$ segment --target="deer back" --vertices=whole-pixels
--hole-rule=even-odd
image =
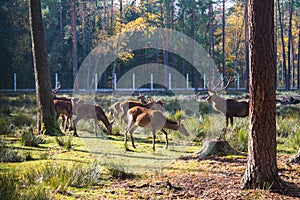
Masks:
[[[226,116],[239,117],[245,117],[249,115],[249,103],[247,101],[243,100],[241,100],[227,99],[227,111]]]
[[[54,104],[55,108],[57,114],[61,114],[68,115],[72,113],[72,106],[71,102],[60,100],[54,100]]]

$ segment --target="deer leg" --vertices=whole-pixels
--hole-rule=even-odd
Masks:
[[[228,128],[228,117],[226,117],[226,128]]]
[[[76,126],[78,121],[81,119],[81,116],[78,115],[73,122],[74,126],[74,131],[73,135],[77,137],[78,137]]]
[[[133,132],[135,131],[138,126],[136,125],[135,125],[131,127],[129,131],[132,144],[132,145],[135,149],[136,147],[134,144]]]
[[[63,121],[62,122],[64,128],[64,132],[66,132],[67,125],[68,119],[68,117],[66,120],[65,116],[62,116]]]
[[[233,117],[230,117],[231,128],[232,126],[233,128]]]
[[[68,125],[68,131],[71,131],[71,123],[72,115],[70,117],[69,115],[67,119]]]
[[[160,130],[165,134],[166,138],[165,150],[166,148],[167,150],[169,142],[168,141],[168,137],[167,132],[163,129]]]
[[[152,136],[153,134],[152,147],[153,151],[155,151],[155,143],[156,135],[156,131],[153,127],[152,129]]]
[[[94,119],[94,131],[97,138],[97,119]]]
[[[120,124],[123,124],[123,120],[125,123],[125,117],[126,113],[124,112],[122,112],[122,114],[120,118]]]
[[[124,133],[124,144],[127,150],[127,132],[129,131],[132,143],[132,145],[135,149],[136,148],[134,144],[134,142],[132,134],[137,127],[137,125],[136,127],[133,123],[129,125],[128,126]]]

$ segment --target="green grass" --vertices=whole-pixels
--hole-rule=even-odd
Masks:
[[[132,147],[129,139],[127,151],[124,146],[124,130],[115,123],[112,135],[99,134],[97,138],[93,133],[94,125],[92,120],[83,120],[78,123],[78,130],[80,138],[69,136],[56,137],[35,135],[31,129],[25,127],[34,125],[36,113],[34,95],[20,95],[22,96],[1,97],[0,101],[9,105],[9,110],[0,116],[0,127],[2,138],[0,145],[0,188],[7,188],[1,191],[1,195],[7,199],[64,199],[81,198],[81,193],[85,196],[98,196],[87,191],[91,190],[97,193],[104,184],[109,185],[114,179],[140,179],[146,174],[163,176],[174,169],[175,160],[186,155],[200,150],[203,141],[207,139],[214,139],[224,134],[225,120],[224,116],[213,111],[210,104],[203,102],[199,102],[199,111],[195,112],[188,109],[180,110],[180,105],[188,105],[190,99],[186,99],[182,96],[174,97],[160,96],[155,99],[162,99],[166,104],[165,116],[174,120],[185,119],[184,124],[191,136],[186,137],[175,131],[168,130],[170,144],[168,149],[164,149],[165,141],[164,133],[157,132],[156,151],[152,151],[152,135],[150,129],[139,129],[133,134],[137,148]],[[300,139],[300,128],[299,117],[294,114],[295,110],[287,108],[281,113],[277,113],[277,128],[278,152],[283,153],[293,154],[299,149]],[[229,127],[224,136],[235,150],[247,151],[248,139],[248,118],[234,118],[234,128]],[[104,101],[104,111],[108,110],[112,97],[97,97],[96,100],[101,106]],[[176,166],[178,172],[187,166]],[[196,171],[191,165],[188,171]],[[36,145],[32,140],[42,141]],[[121,100],[131,98],[123,96]],[[10,127],[13,122],[14,128]],[[2,186],[5,182],[8,185]],[[120,193],[127,193],[120,190]]]

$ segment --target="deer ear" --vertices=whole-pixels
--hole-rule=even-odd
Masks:
[[[183,124],[184,120],[185,119],[183,119],[178,122],[181,124]]]

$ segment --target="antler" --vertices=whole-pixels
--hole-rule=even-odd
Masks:
[[[235,77],[229,77],[229,79],[227,79],[227,83],[225,87],[222,87],[222,88],[219,92],[227,89],[231,83],[235,81]],[[224,77],[224,79],[225,79],[225,78]]]
[[[215,84],[212,90],[208,85],[206,86],[209,91],[214,92],[219,92],[227,89],[231,83],[235,81],[235,78],[234,77],[230,77],[227,79],[227,83],[225,87],[223,87],[219,90],[216,89],[223,83],[226,78],[225,76],[223,79],[219,81],[216,85]]]
[[[61,87],[61,85],[59,81],[57,81],[56,86],[56,87],[53,91],[54,96]]]

